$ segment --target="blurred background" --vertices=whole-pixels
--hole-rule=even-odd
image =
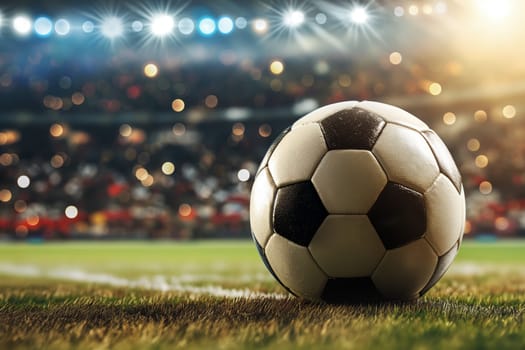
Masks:
[[[525,2],[517,0],[311,1],[171,1],[106,2],[49,0],[44,2],[3,0],[0,6],[0,240],[249,238],[249,193],[258,164],[274,138],[297,118],[322,105],[347,100],[373,100],[397,105],[420,117],[444,139],[463,174],[467,203],[466,237],[482,239],[525,237],[525,28],[521,15],[525,10]]]

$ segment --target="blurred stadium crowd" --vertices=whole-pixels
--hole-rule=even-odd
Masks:
[[[207,46],[198,42],[150,56],[130,48],[122,47],[108,55],[106,51],[92,52],[82,45],[21,39],[0,44],[0,237],[8,239],[45,238],[146,238],[249,237],[249,192],[259,162],[274,138],[297,118],[319,106],[339,101],[368,99],[395,104],[417,115],[439,133],[449,147],[462,173],[467,200],[466,233],[471,236],[492,235],[507,237],[525,236],[525,125],[522,121],[525,69],[522,60],[507,56],[508,62],[494,65],[487,75],[486,63],[502,62],[499,57],[482,54],[493,51],[490,45],[469,51],[460,43],[441,50],[455,25],[449,24],[434,36],[434,44],[425,46],[425,35],[413,38],[413,48],[393,49],[394,43],[383,43],[381,50],[369,48],[363,55],[353,50],[330,49],[330,54],[308,53],[301,55],[276,51],[276,41],[263,47],[251,37],[221,38]],[[504,52],[513,42],[501,40],[500,50]],[[417,23],[407,22],[404,34],[414,29]],[[415,18],[419,11],[414,12],[411,4],[405,11]],[[498,38],[485,36],[485,44]],[[434,20],[428,16],[422,23]]]
[[[403,90],[406,95],[429,94],[419,88],[411,90],[412,77],[379,80],[376,75],[387,74],[389,70],[358,69],[356,74],[346,74],[348,63],[333,61],[295,62],[284,75],[285,63],[271,60],[263,63],[241,62],[233,68],[200,67],[204,72],[193,69],[186,72],[173,67],[130,64],[119,68],[110,63],[107,69],[92,75],[71,73],[51,75],[43,81],[35,79],[31,69],[17,72],[14,67],[0,79],[4,113],[9,114],[11,105],[18,118],[4,120],[0,134],[0,230],[4,237],[17,238],[120,237],[182,238],[199,237],[240,237],[248,235],[249,191],[258,163],[276,135],[296,118],[317,106],[347,99],[382,99],[382,92]],[[443,137],[456,159],[464,177],[468,207],[467,232],[473,234],[523,235],[525,228],[524,174],[525,130],[515,105],[494,103],[494,108],[472,109],[471,113],[450,111],[442,113],[438,107],[426,107],[420,116]],[[118,122],[122,113],[139,110],[141,106],[165,115],[164,122],[141,121],[139,117],[125,123]],[[20,117],[20,101],[12,102],[23,98],[27,115],[42,114],[43,121],[32,119],[25,124]],[[69,111],[72,116],[64,121],[52,114],[53,123],[45,117],[48,110]]]

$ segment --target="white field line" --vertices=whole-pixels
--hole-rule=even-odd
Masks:
[[[229,298],[237,298],[254,299],[258,298],[269,299],[280,299],[289,298],[287,294],[257,292],[247,289],[229,289],[216,284],[194,285],[199,282],[207,283],[212,282],[220,283],[235,282],[253,282],[271,280],[269,276],[258,273],[252,275],[244,274],[237,277],[229,277],[217,275],[201,274],[190,274],[168,277],[161,275],[157,275],[135,279],[130,279],[106,273],[95,273],[72,268],[58,268],[46,270],[34,265],[18,265],[0,262],[0,275],[7,275],[31,278],[49,278],[61,280],[108,285],[118,287],[139,288],[166,292],[172,291],[197,295],[206,295]],[[478,276],[494,274],[516,274],[525,275],[525,270],[523,266],[513,265],[496,265],[467,263],[454,263],[446,274],[458,276]]]
[[[188,275],[184,275],[182,279],[174,276],[169,278],[161,275],[157,275],[152,277],[143,277],[136,279],[129,279],[105,273],[95,273],[84,271],[79,269],[61,268],[45,270],[33,265],[19,265],[4,263],[0,263],[0,274],[7,275],[31,278],[37,278],[42,277],[63,280],[108,285],[118,287],[139,288],[165,292],[172,291],[197,295],[206,295],[229,298],[262,299],[284,299],[289,297],[288,295],[279,293],[269,293],[257,292],[247,289],[230,289],[217,285],[210,285],[198,286],[190,284],[187,282],[206,281],[205,278],[210,276],[194,276],[193,280]],[[219,281],[216,275],[215,280]],[[258,280],[255,277],[253,281]]]
[[[525,275],[525,266],[521,264],[512,265],[510,264],[495,264],[460,262],[462,263],[452,263],[452,264],[447,274],[451,275],[462,276],[472,276],[495,275],[513,275],[511,274]]]

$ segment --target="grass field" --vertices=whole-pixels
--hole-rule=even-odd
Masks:
[[[0,349],[26,348],[31,349],[172,349],[220,348],[339,349],[444,349],[524,349],[525,342],[525,241],[489,243],[464,242],[459,255],[448,274],[422,299],[407,304],[345,305],[327,305],[304,302],[288,296],[265,269],[250,241],[228,242],[153,243],[98,243],[8,244],[0,245]]]

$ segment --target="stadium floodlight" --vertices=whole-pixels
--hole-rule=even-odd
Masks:
[[[12,23],[14,31],[19,35],[24,36],[28,35],[30,33],[31,29],[32,26],[31,21],[28,16],[22,15],[18,15],[13,19],[13,23]]]
[[[293,10],[286,12],[283,17],[283,21],[285,25],[289,27],[294,28],[298,27],[304,23],[305,17],[303,12],[298,10]]]
[[[70,31],[70,24],[67,20],[63,19],[60,19],[55,22],[55,31],[58,35],[63,36],[67,35]]]
[[[170,34],[173,30],[175,26],[175,21],[173,17],[167,14],[154,15],[151,21],[150,28],[152,34],[159,37],[163,37]]]
[[[217,24],[219,31],[223,34],[228,34],[233,31],[234,25],[233,20],[229,17],[223,17],[218,20],[218,26]]]
[[[123,24],[121,19],[117,17],[112,16],[106,18],[102,21],[100,29],[102,34],[106,37],[110,39],[113,39],[123,35],[124,31],[124,29]]]
[[[181,33],[185,35],[189,35],[192,33],[193,33],[195,27],[194,22],[189,18],[185,17],[181,19],[178,24],[178,28]]]
[[[53,28],[53,24],[51,20],[49,18],[45,17],[40,17],[35,20],[34,25],[34,29],[37,35],[44,37],[49,36],[51,33]]]
[[[201,19],[199,23],[199,30],[202,34],[207,36],[212,34],[216,31],[216,26],[215,22],[212,18],[206,17],[202,19]]]
[[[369,17],[368,13],[364,7],[356,7],[350,11],[350,18],[353,23],[358,24],[362,24],[366,23]]]

